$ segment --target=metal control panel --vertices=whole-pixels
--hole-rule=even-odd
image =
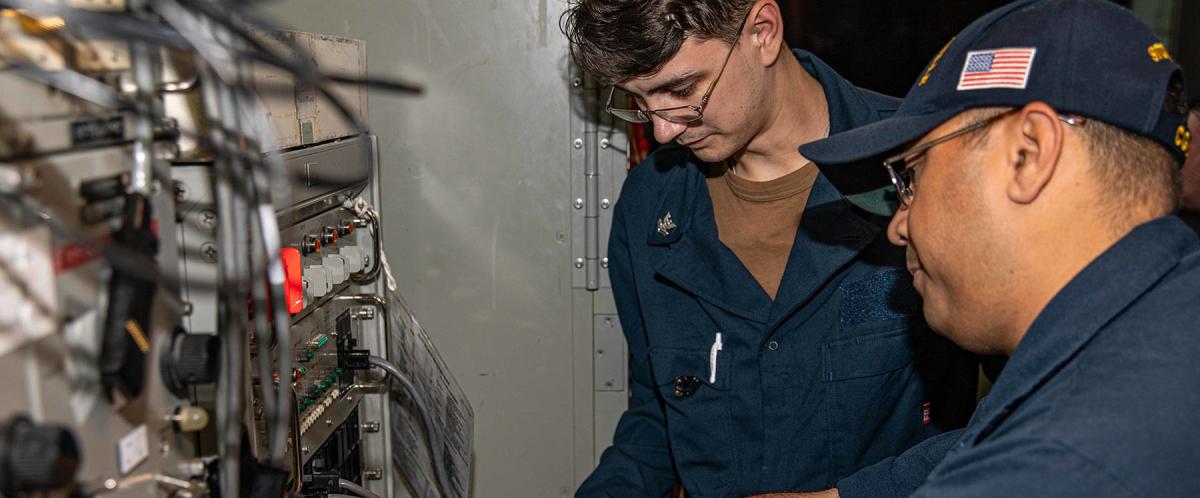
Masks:
[[[0,463],[21,459],[26,465],[0,465],[0,493],[6,496],[205,497],[324,497],[332,494],[391,495],[399,488],[391,458],[391,378],[406,378],[390,357],[381,227],[377,209],[378,148],[365,126],[366,92],[358,83],[366,75],[364,42],[312,33],[263,31],[249,18],[211,2],[32,2],[24,9],[0,9],[0,185],[0,374],[9,380],[0,389]],[[384,87],[415,89],[399,81]]]
[[[383,446],[380,424],[386,419],[382,403],[372,403],[371,414],[359,411],[365,395],[383,393],[387,386],[380,379],[346,368],[346,352],[369,350],[368,344],[385,344],[374,306],[362,306],[363,296],[372,296],[380,267],[379,219],[360,216],[346,206],[355,199],[371,195],[369,179],[374,161],[374,137],[361,136],[277,154],[289,175],[291,192],[297,201],[274,210],[280,229],[280,259],[284,277],[283,295],[289,330],[287,342],[260,343],[257,335],[247,336],[245,370],[249,380],[245,389],[249,453],[261,459],[270,454],[271,403],[264,399],[263,386],[271,386],[265,395],[275,397],[285,389],[291,413],[285,455],[294,483],[294,491],[305,496],[324,496],[339,478],[363,484],[368,463],[363,457],[363,438],[376,438],[375,446]],[[181,166],[177,168],[177,190],[188,192],[189,201],[182,204],[180,219],[182,271],[190,276],[183,288],[193,307],[188,319],[194,331],[204,330],[204,324],[218,324],[219,303],[215,294],[204,290],[217,284],[202,277],[215,275],[217,260],[211,254],[217,234],[211,219],[211,170],[203,166]],[[264,384],[255,367],[265,353],[274,373]],[[280,355],[286,355],[290,363],[286,375],[280,371]],[[322,173],[336,170],[336,178]]]

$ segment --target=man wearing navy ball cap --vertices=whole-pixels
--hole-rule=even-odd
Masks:
[[[933,328],[969,351],[1010,354],[1009,363],[965,430],[935,438],[837,483],[842,496],[1018,496],[1200,496],[1200,431],[1195,430],[1200,398],[1200,239],[1174,214],[1180,203],[1179,167],[1190,146],[1181,70],[1152,32],[1129,11],[1101,0],[1016,1],[972,23],[933,59],[892,118],[800,147],[836,185],[838,177],[864,174],[862,159],[890,155],[876,173],[891,176],[903,206],[889,225],[889,239],[907,250],[907,266],[922,297],[925,316]],[[893,487],[879,489],[880,476]]]

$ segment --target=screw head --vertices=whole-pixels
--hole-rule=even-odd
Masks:
[[[201,246],[201,250],[204,255],[206,260],[211,263],[215,263],[217,260],[218,252],[214,245],[210,242],[206,242]]]
[[[574,263],[575,268],[580,269],[578,268],[583,268],[584,264],[584,262],[583,258],[577,258]]]
[[[578,138],[574,140],[573,145],[575,149],[580,149],[582,148],[584,144],[583,139],[579,138]]]
[[[574,208],[577,209],[582,209],[584,206],[584,200],[581,198],[576,198],[573,203]]]
[[[600,205],[601,209],[607,209],[611,206],[611,201],[608,199],[602,199]]]
[[[606,149],[608,148],[610,143],[608,139],[600,139],[602,140],[598,143],[601,149]]]
[[[201,225],[207,228],[214,228],[216,225],[217,217],[215,212],[209,210],[205,210],[201,212],[201,219],[200,221]]]

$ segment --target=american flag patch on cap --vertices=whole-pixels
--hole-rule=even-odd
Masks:
[[[957,90],[967,90],[997,88],[1025,89],[1036,52],[1036,48],[1006,48],[992,50],[968,52]]]

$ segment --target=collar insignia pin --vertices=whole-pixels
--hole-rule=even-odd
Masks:
[[[668,236],[673,229],[677,228],[677,225],[673,222],[671,214],[668,212],[664,217],[657,222],[657,232],[663,236]]]

